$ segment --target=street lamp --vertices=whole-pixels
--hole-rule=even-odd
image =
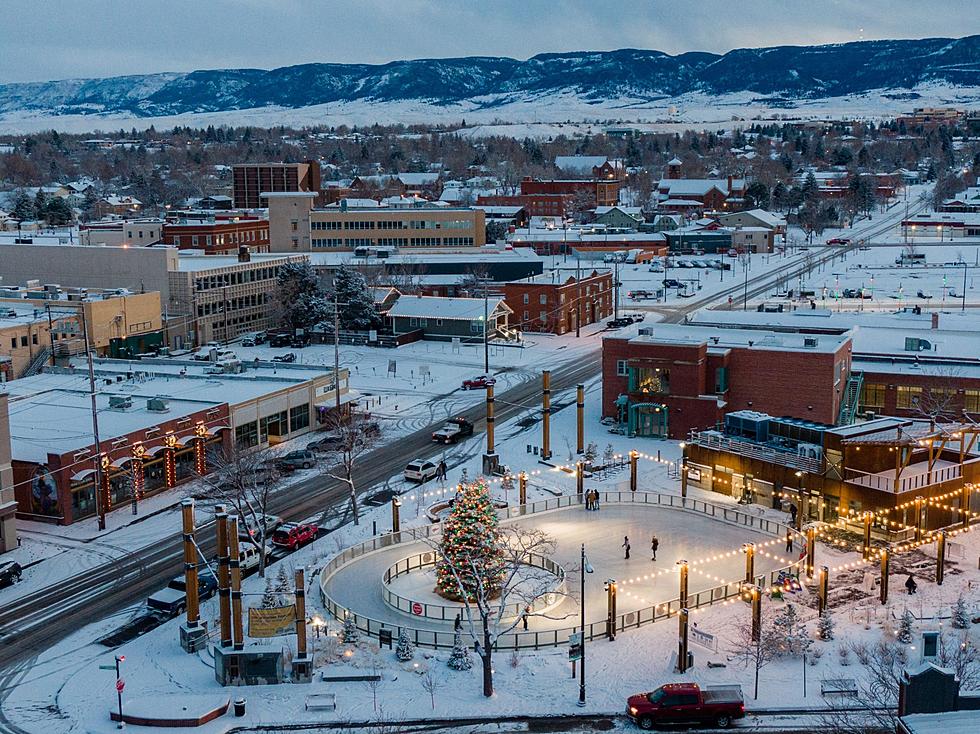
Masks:
[[[581,579],[580,600],[581,604],[580,615],[581,645],[580,676],[579,698],[578,703],[579,706],[585,706],[586,702],[585,673],[585,616],[586,612],[585,591],[585,576],[595,571],[587,559],[584,542],[581,546],[581,564],[582,568]]]
[[[124,682],[121,676],[120,665],[125,659],[125,655],[115,655],[116,681],[116,685],[118,704],[118,709],[119,721],[116,728],[121,729],[125,728],[125,723],[123,719],[122,693],[124,688]]]

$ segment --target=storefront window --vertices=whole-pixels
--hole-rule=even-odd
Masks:
[[[250,448],[256,446],[259,442],[257,422],[254,421],[249,423],[236,427],[235,431],[236,445],[239,448]]]
[[[195,452],[193,446],[176,452],[175,453],[175,470],[177,481],[182,481],[191,478],[195,473]]]
[[[93,478],[89,480],[72,484],[72,518],[76,521],[82,518],[94,515],[96,510],[95,501],[95,491]]]
[[[295,432],[309,427],[309,405],[305,404],[300,406],[296,406],[290,409],[289,413],[290,433]]]
[[[144,494],[147,495],[160,490],[166,487],[165,464],[161,453],[157,458],[144,464]]]
[[[260,420],[260,431],[263,436],[272,437],[282,437],[288,433],[288,415],[286,411],[282,411],[265,417]]]
[[[917,407],[922,391],[922,387],[900,386],[897,387],[897,394],[896,407],[908,409]]]
[[[39,465],[35,471],[31,481],[31,490],[32,512],[39,515],[52,516],[58,516],[58,493],[56,484],[46,465]]]
[[[862,388],[861,399],[861,405],[865,408],[884,408],[885,384],[865,383]]]
[[[630,392],[651,393],[669,393],[669,370],[658,368],[644,368],[631,368],[630,387]]]

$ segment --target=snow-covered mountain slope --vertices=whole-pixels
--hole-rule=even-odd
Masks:
[[[672,56],[657,51],[635,50],[541,54],[525,61],[496,57],[396,61],[385,65],[309,64],[271,70],[241,69],[168,73],[100,79],[0,85],[0,129],[25,129],[43,126],[70,129],[108,128],[137,119],[190,123],[265,120],[269,123],[333,122],[340,116],[352,122],[427,121],[454,119],[465,113],[467,119],[535,121],[547,114],[549,120],[616,119],[658,119],[672,107],[690,106],[690,100],[713,100],[723,109],[736,101],[767,109],[792,109],[829,100],[891,100],[909,106],[956,99],[969,104],[978,100],[975,91],[980,85],[980,35],[961,38],[861,42],[826,46],[740,49],[721,55],[693,52]]]

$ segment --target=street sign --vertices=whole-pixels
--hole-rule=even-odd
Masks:
[[[118,678],[115,685],[117,692],[121,693],[124,689],[125,683],[124,679]]]
[[[581,633],[577,632],[569,635],[569,661],[574,662],[582,659],[582,637]]]
[[[422,603],[417,602],[412,602],[412,613],[415,615],[422,615],[423,611]]]

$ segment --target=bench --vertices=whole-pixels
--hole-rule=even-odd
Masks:
[[[831,678],[827,679],[821,679],[820,683],[821,687],[821,695],[825,697],[830,696],[857,697],[858,693],[857,685],[854,679],[842,678]]]
[[[370,682],[381,681],[381,674],[341,674],[333,675],[322,670],[320,678],[322,682],[334,683],[339,682]]]
[[[333,693],[321,693],[317,694],[306,695],[305,706],[306,711],[313,710],[332,711],[336,710],[336,695]]]

